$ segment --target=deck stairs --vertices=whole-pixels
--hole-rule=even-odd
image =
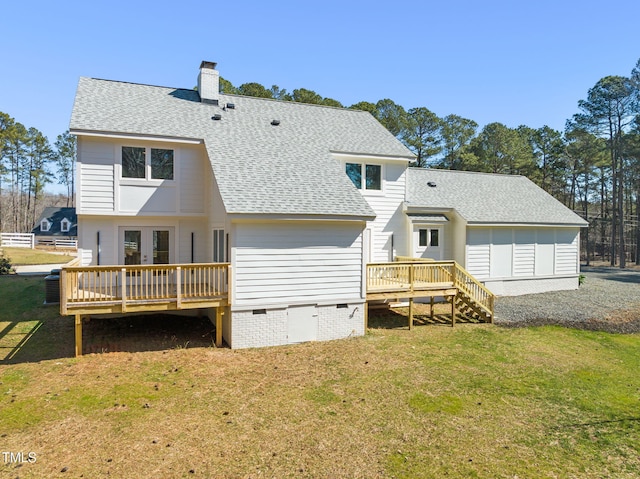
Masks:
[[[493,322],[494,314],[494,295],[466,270],[455,261],[438,261],[404,257],[398,257],[395,262],[371,264],[367,265],[367,301],[408,299],[411,306],[415,298],[431,298],[442,297],[452,306],[452,324],[455,324],[455,316],[461,316],[475,322]]]
[[[458,315],[469,319],[475,322],[482,322],[491,323],[493,320],[493,314],[490,310],[470,296],[465,292],[459,289],[458,292],[454,298],[455,300],[455,307]]]

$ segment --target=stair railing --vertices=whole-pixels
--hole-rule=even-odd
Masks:
[[[477,280],[466,270],[455,261],[454,285],[462,292],[471,298],[484,310],[491,315],[492,320],[494,315],[494,311],[495,295]]]

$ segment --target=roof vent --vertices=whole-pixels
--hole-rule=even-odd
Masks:
[[[271,125],[276,126],[280,125],[280,120],[277,120],[275,119],[271,121]]]
[[[233,103],[227,103],[226,106],[227,109],[235,109],[235,104]]]
[[[437,186],[435,182],[431,181],[430,181],[426,184],[430,187],[435,187]]]
[[[222,116],[221,114],[215,114],[210,118],[213,120],[221,120]]]

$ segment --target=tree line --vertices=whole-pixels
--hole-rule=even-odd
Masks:
[[[589,89],[584,100],[578,102],[576,115],[567,120],[563,132],[546,126],[535,128],[524,125],[512,128],[498,122],[489,123],[480,129],[475,121],[455,114],[439,117],[426,107],[405,108],[388,98],[375,102],[362,101],[347,107],[369,112],[417,156],[416,166],[483,172],[524,175],[591,222],[590,228],[583,233],[584,247],[588,259],[595,256],[625,268],[628,259],[640,263],[640,59],[628,76],[606,76]],[[337,100],[323,97],[312,90],[297,89],[290,93],[276,85],[267,88],[258,83],[245,83],[235,88],[227,79],[221,79],[221,92],[338,107],[346,107]]]
[[[368,111],[417,156],[416,166],[483,172],[524,175],[569,207],[590,221],[591,227],[582,234],[587,258],[594,256],[624,267],[627,261],[640,262],[640,59],[628,76],[605,76],[586,92],[586,98],[578,102],[576,115],[567,120],[563,132],[545,125],[536,129],[525,125],[512,128],[496,121],[481,128],[475,121],[455,114],[439,117],[426,107],[405,108],[388,98],[374,102],[362,101],[347,107],[335,99],[325,97],[311,90],[300,88],[290,92],[275,85],[269,88],[254,82],[235,86],[224,78],[220,78],[220,92]],[[66,132],[58,136],[53,146],[36,128],[26,128],[5,113],[0,112],[0,231],[30,231],[42,202],[45,185],[55,180],[67,188],[67,206],[73,205],[76,146],[75,137]]]
[[[74,198],[74,171],[76,152],[76,138],[68,132],[59,135],[53,145],[42,132],[33,127],[26,127],[4,112],[0,112],[0,232],[30,232],[44,207],[60,202],[58,197],[45,193],[45,186],[55,181],[66,187],[66,206],[73,206]]]

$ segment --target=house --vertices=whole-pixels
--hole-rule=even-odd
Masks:
[[[32,231],[38,244],[50,245],[55,246],[57,242],[64,245],[75,243],[77,236],[77,222],[76,209],[72,207],[45,207],[36,224]]]
[[[78,137],[77,198],[79,261],[85,268],[66,268],[63,272],[61,310],[66,314],[76,313],[77,333],[84,314],[161,309],[207,308],[215,312],[218,332],[232,348],[276,345],[314,340],[327,340],[365,334],[369,263],[389,263],[401,255],[456,259],[490,281],[510,277],[497,258],[508,252],[501,235],[508,227],[517,238],[510,251],[513,256],[528,239],[519,229],[552,231],[564,248],[567,239],[556,231],[578,232],[580,223],[573,217],[567,224],[521,221],[519,216],[503,215],[487,222],[464,209],[471,199],[445,205],[430,199],[450,181],[467,176],[409,168],[415,156],[367,112],[219,93],[216,63],[201,62],[197,91],[87,78],[80,78],[69,130]],[[572,242],[573,278],[577,287],[577,244]],[[375,270],[380,278],[394,268],[383,264]],[[545,196],[544,205],[562,209],[562,205]],[[474,251],[489,247],[488,260]],[[547,249],[534,243],[535,253],[546,254]],[[443,286],[442,294],[455,295],[454,288]],[[533,271],[546,276],[545,262]],[[477,188],[477,198],[493,193]],[[547,193],[531,189],[533,197]],[[463,193],[473,198],[474,187]],[[534,241],[548,238],[542,232]],[[569,255],[558,257],[558,265]]]

